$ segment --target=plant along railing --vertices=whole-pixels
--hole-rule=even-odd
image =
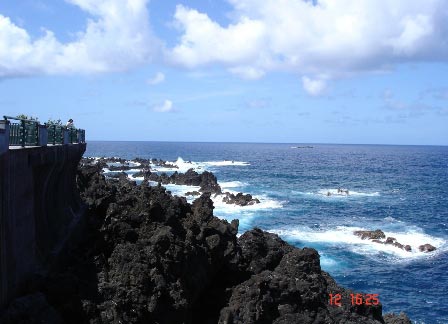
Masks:
[[[4,119],[17,120],[19,123],[11,123],[10,126],[9,141],[9,145],[16,146],[23,146],[21,147],[30,146],[34,146],[38,145],[39,137],[39,122],[37,121],[19,118],[7,116],[4,116]]]

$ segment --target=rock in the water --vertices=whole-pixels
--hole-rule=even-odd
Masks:
[[[206,171],[200,174],[193,170],[194,169],[190,169],[184,173],[180,173],[176,171],[171,175],[169,176],[165,173],[160,174],[154,173],[149,173],[145,174],[145,179],[166,184],[188,185],[191,186],[200,186],[200,191],[204,193],[220,194],[222,193],[221,188],[218,183],[216,177],[213,173]]]
[[[361,239],[372,239],[370,240],[377,239],[382,239],[386,238],[386,236],[382,230],[378,229],[374,231],[356,231],[353,233],[357,236],[361,237]]]
[[[388,237],[386,238],[385,234],[380,229],[373,231],[355,231],[354,234],[360,237],[364,240],[365,239],[369,239],[373,242],[380,244],[392,245],[396,247],[404,250],[409,252],[413,251],[410,245],[404,245],[398,242],[397,242],[396,238],[392,237]],[[384,240],[382,239],[387,238]]]
[[[419,251],[422,252],[431,252],[436,250],[436,247],[435,247],[430,244],[423,244],[425,245],[420,245],[419,247]]]
[[[241,206],[245,206],[252,205],[260,203],[260,202],[257,198],[253,198],[253,196],[249,194],[238,193],[237,195],[227,192],[226,192],[224,197],[222,201],[226,203],[227,204],[233,204]]]

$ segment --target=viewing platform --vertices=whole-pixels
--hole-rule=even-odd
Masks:
[[[54,124],[41,124],[37,121],[5,116],[0,122],[0,295],[0,310],[11,300],[27,291],[29,279],[38,274],[46,273],[56,256],[61,254],[70,238],[79,234],[85,210],[76,188],[76,177],[78,164],[86,149],[85,130]]]
[[[77,144],[85,143],[85,130],[72,127],[67,127],[57,124],[41,124],[37,121],[33,120],[7,116],[3,116],[4,120],[0,120],[0,154],[10,149],[37,147],[52,145]]]

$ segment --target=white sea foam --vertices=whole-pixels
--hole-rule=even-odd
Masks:
[[[185,172],[192,168],[193,169],[197,171],[204,169],[198,163],[190,161],[185,161],[180,157],[178,157],[178,158],[173,164],[177,166],[179,172]]]
[[[368,229],[357,227],[337,226],[336,228],[325,230],[317,231],[304,226],[300,228],[286,229],[273,229],[268,231],[274,233],[288,240],[297,240],[314,243],[322,243],[340,246],[347,246],[349,250],[356,253],[366,255],[377,255],[381,253],[385,253],[389,255],[403,259],[426,257],[435,253],[446,250],[446,240],[433,236],[424,233],[421,229],[414,227],[402,232],[394,231],[384,231],[386,237],[394,237],[400,243],[404,245],[410,245],[412,249],[411,253],[391,245],[377,243],[367,239],[363,240],[359,237],[353,234],[354,231]],[[432,245],[439,249],[434,252],[430,253],[419,252],[419,246],[427,243]]]
[[[193,191],[199,191],[201,187],[197,186],[182,185],[172,184],[164,184],[161,186],[164,186],[167,190],[171,191],[173,195],[184,196],[185,196],[185,193]]]
[[[226,160],[220,161],[209,161],[203,162],[185,161],[183,158],[179,157],[176,161],[172,162],[167,162],[177,167],[173,167],[159,166],[151,165],[151,167],[154,171],[161,172],[172,172],[176,171],[181,172],[185,172],[191,169],[195,170],[196,172],[200,173],[211,168],[217,167],[236,166],[246,166],[251,165],[247,162]]]
[[[219,195],[215,196],[211,196],[215,207],[218,212],[229,214],[234,214],[240,212],[247,211],[251,211],[251,212],[259,210],[268,209],[277,209],[283,207],[283,202],[272,199],[264,195],[254,196],[252,197],[259,199],[260,203],[252,205],[245,206],[241,206],[233,204],[228,204],[222,201],[225,195]],[[232,193],[236,194],[237,192],[228,191]]]
[[[102,169],[103,173],[120,173],[125,171],[119,170],[111,170],[107,168],[104,168]],[[126,171],[125,173],[127,173]]]
[[[341,192],[336,188],[329,188],[327,189],[320,189],[316,191],[312,192],[297,192],[295,193],[311,196],[315,196],[315,197],[332,199],[335,198],[340,198],[361,197],[375,197],[380,196],[380,192],[365,192],[350,190],[348,188],[348,194],[344,191],[347,189],[345,189]]]
[[[249,166],[250,164],[251,163],[241,161],[225,160],[223,161],[217,161],[201,162],[206,166],[214,166],[218,167],[227,166]]]
[[[159,166],[152,163],[150,163],[151,169],[151,171],[159,172],[160,173],[162,172],[169,173],[177,171],[177,172],[184,173],[188,171],[189,169],[193,169],[199,173],[205,170],[204,169],[201,165],[197,164],[199,163],[189,161],[185,161],[180,157],[175,161],[173,162],[167,161],[167,164],[172,165],[174,166],[170,167],[172,166]]]
[[[338,266],[338,263],[335,259],[331,258],[324,254],[320,252],[318,253],[322,254],[320,256],[320,263],[322,267],[323,268],[327,270]]]
[[[163,173],[167,173],[170,174],[176,171],[180,172],[184,172],[188,170],[182,171],[176,168],[162,167],[155,166],[151,166],[151,172]]]
[[[348,190],[348,194],[344,191],[345,190],[344,188],[342,192],[338,192],[338,189],[331,188],[329,189],[322,189],[317,192],[319,195],[327,197],[344,197],[357,196],[359,197],[364,196],[369,197],[380,196],[379,192],[360,192],[352,190]],[[327,194],[330,193],[330,195]]]
[[[229,181],[227,182],[219,182],[219,184],[222,189],[235,188],[239,188],[243,187],[247,185],[248,184],[243,182],[237,181]]]

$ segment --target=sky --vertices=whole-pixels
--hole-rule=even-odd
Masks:
[[[87,140],[181,141],[215,142],[311,143],[448,145],[448,0],[193,0],[187,1],[155,0],[22,0],[18,1],[0,1],[0,115],[26,114],[38,117],[42,123],[50,119],[74,120],[76,126],[85,129]]]

